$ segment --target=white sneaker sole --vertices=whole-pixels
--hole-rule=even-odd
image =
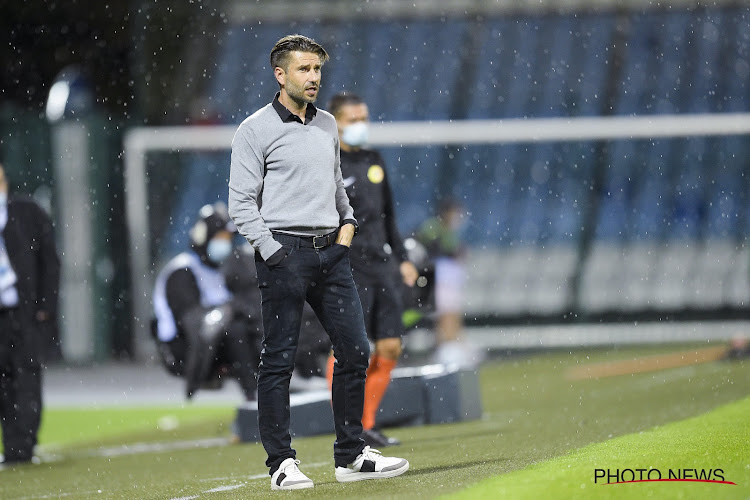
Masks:
[[[292,485],[286,486],[279,486],[274,484],[270,485],[272,490],[293,490],[313,488],[315,484],[311,482],[309,483],[300,483]]]
[[[340,471],[337,469],[335,472],[336,478],[338,482],[351,482],[364,480],[393,478],[403,474],[409,469],[409,462],[407,461],[405,465],[397,469],[385,472],[356,472],[349,469],[344,469]]]

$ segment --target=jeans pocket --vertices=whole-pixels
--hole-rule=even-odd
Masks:
[[[282,248],[285,254],[282,260],[274,264],[267,264],[269,268],[273,269],[286,267],[288,264],[291,257],[295,250],[293,246],[288,244],[283,244]]]
[[[343,259],[349,255],[350,247],[339,243],[335,243],[331,245],[331,249],[333,254],[333,258],[331,259],[333,262],[337,262]]]

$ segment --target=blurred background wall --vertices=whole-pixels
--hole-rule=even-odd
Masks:
[[[55,215],[66,201],[56,192],[54,132],[45,112],[51,85],[65,68],[76,68],[93,101],[89,107],[64,118],[88,127],[87,183],[94,250],[85,277],[95,301],[80,312],[93,317],[94,335],[84,361],[134,357],[124,211],[127,196],[122,181],[122,134],[129,128],[145,125],[234,124],[272,99],[276,86],[266,59],[271,45],[284,34],[298,32],[314,37],[333,57],[325,67],[320,105],[339,90],[351,90],[367,98],[373,120],[384,121],[748,112],[750,66],[750,2],[717,0],[707,7],[692,1],[478,1],[460,0],[286,1],[118,2],[33,0],[0,6],[4,40],[0,54],[7,67],[0,78],[0,154],[14,190],[33,194]],[[470,289],[466,299],[467,322],[471,325],[568,322],[745,318],[749,296],[747,239],[750,226],[747,136],[474,146],[382,148],[391,177],[402,232],[407,236],[447,197],[458,199],[465,208],[464,237],[470,249]],[[226,197],[229,151],[194,154],[156,153],[148,156],[150,237],[155,265],[185,247],[187,230],[201,204]]]

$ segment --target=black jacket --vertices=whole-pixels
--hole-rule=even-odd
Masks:
[[[42,208],[29,198],[10,197],[8,203],[8,220],[2,234],[6,247],[11,265],[17,277],[16,287],[19,297],[19,316],[22,322],[21,328],[24,333],[22,352],[17,353],[32,364],[38,364],[49,340],[42,337],[43,335],[56,337],[58,296],[60,273],[60,265],[55,243],[52,222]],[[39,311],[46,312],[50,319],[42,324],[37,321],[36,316]]]
[[[356,268],[361,264],[371,265],[380,260],[387,261],[389,257],[383,248],[386,243],[391,247],[392,253],[398,263],[408,260],[408,256],[397,228],[391,192],[383,159],[377,151],[365,149],[349,152],[341,150],[341,169],[348,197],[359,226],[358,234],[353,240],[351,248],[352,266]]]

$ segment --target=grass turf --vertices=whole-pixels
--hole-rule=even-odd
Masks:
[[[494,498],[532,499],[544,498],[552,491],[555,498],[640,498],[647,497],[664,499],[697,498],[745,499],[750,497],[750,397],[697,417],[659,427],[642,433],[632,434],[588,446],[561,457],[508,474],[488,479],[451,497],[459,499]],[[630,481],[642,477],[647,478],[651,469],[657,469],[659,473],[653,472],[652,479],[669,478],[670,469],[676,477],[686,477],[682,469],[703,469],[705,478],[736,483],[730,484],[692,482],[648,482],[612,484],[606,482]],[[594,469],[603,469],[596,481]],[[688,478],[695,478],[698,473],[689,472]],[[721,469],[718,476],[708,471]],[[612,480],[604,474],[613,474]]]
[[[484,410],[482,420],[457,424],[392,429],[388,431],[405,443],[387,451],[410,459],[412,469],[401,478],[376,483],[368,482],[340,485],[334,480],[332,462],[332,435],[294,440],[303,469],[316,483],[315,489],[297,492],[295,496],[307,498],[410,498],[418,495],[427,498],[456,493],[486,478],[514,471],[560,456],[587,445],[700,414],[750,394],[750,365],[747,361],[707,363],[658,372],[572,382],[563,376],[569,368],[587,363],[620,360],[686,348],[682,346],[657,347],[546,353],[494,361],[485,365],[480,372]],[[146,419],[141,431],[133,427],[126,433],[86,439],[87,454],[79,444],[54,450],[60,460],[0,472],[0,498],[35,498],[65,496],[76,498],[279,498],[270,491],[263,448],[258,444],[160,449],[140,453],[132,443],[177,441],[225,434],[234,412],[218,413],[165,433],[154,429],[155,418]],[[117,454],[97,453],[98,446],[124,445]],[[51,413],[44,415],[48,433],[59,424]],[[165,414],[163,409],[154,412],[154,417]]]
[[[211,428],[214,435],[225,435],[227,431],[227,423],[235,410],[231,407],[209,406],[186,406],[103,408],[82,409],[78,408],[51,408],[44,411],[42,426],[39,435],[39,441],[43,450],[50,450],[64,448],[110,445],[116,445],[128,441],[130,437],[148,441],[168,439],[185,439],[206,437]]]

